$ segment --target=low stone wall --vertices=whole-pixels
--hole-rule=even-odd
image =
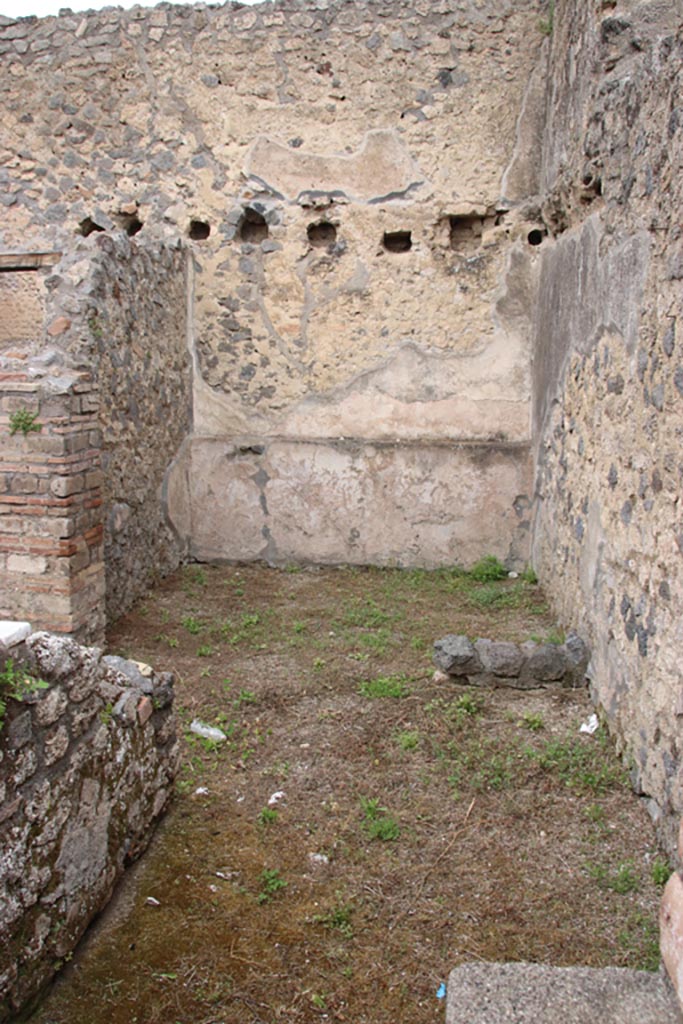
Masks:
[[[103,908],[125,866],[146,847],[153,824],[169,802],[177,763],[172,676],[120,658],[104,657],[99,649],[82,647],[72,640],[37,631],[0,655],[5,681],[0,695],[7,705],[0,729],[0,985],[0,1022],[32,1000],[68,956],[92,919]],[[22,699],[7,696],[13,689]]]
[[[553,686],[568,688],[583,686],[589,659],[589,650],[577,634],[571,632],[563,644],[538,643],[530,641],[521,644],[480,639],[472,643],[467,636],[451,634],[435,643],[433,659],[439,670],[470,685],[494,687],[507,686],[524,689],[532,689]]]

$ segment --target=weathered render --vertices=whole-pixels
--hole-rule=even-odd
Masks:
[[[543,78],[536,66],[544,42],[537,0],[348,4],[291,0],[274,6],[174,7],[21,20],[0,28],[4,106],[3,217],[0,248],[76,252],[85,276],[90,256],[99,263],[88,294],[91,342],[55,291],[43,326],[61,350],[94,362],[103,408],[107,597],[110,613],[125,608],[146,570],[129,571],[139,549],[163,569],[183,550],[195,557],[430,565],[471,561],[487,550],[520,565],[528,559],[530,524],[530,319],[539,237],[538,211],[521,202],[537,189],[538,162],[528,145],[539,136]],[[133,456],[174,419],[173,402],[149,418],[140,395],[126,396],[134,372],[112,389],[120,367],[105,367],[106,353],[129,331],[128,349],[158,363],[167,393],[179,368],[166,359],[172,327],[139,323],[138,307],[148,310],[160,277],[139,271],[138,247],[183,238],[189,248],[186,319],[176,290],[159,298],[169,320],[186,334],[193,367],[192,431],[184,394],[178,394],[177,430],[153,461]],[[164,491],[175,540],[163,523],[158,553],[136,535],[158,501],[158,472],[172,462]],[[143,385],[155,410],[158,372],[138,355]],[[135,470],[156,480],[148,504],[141,498]],[[132,256],[120,255],[124,231]]]
[[[47,687],[26,693],[21,701],[9,699],[0,738],[0,1020],[7,1020],[35,995],[70,954],[89,923],[106,904],[125,866],[145,848],[153,825],[171,797],[178,752],[172,708],[172,677],[167,673],[156,675],[145,666],[105,655],[97,648],[84,648],[72,640],[37,631],[11,649],[13,673],[24,671]],[[8,654],[4,648],[1,658],[4,672]]]

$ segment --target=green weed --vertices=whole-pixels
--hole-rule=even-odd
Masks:
[[[38,412],[31,412],[23,407],[10,414],[9,421],[10,435],[14,436],[17,432],[21,432],[25,436],[32,432],[42,432],[42,424],[36,422],[38,416]]]
[[[471,567],[468,574],[470,578],[478,582],[489,582],[504,579],[508,577],[508,571],[496,556],[489,555],[482,558]]]
[[[632,862],[626,862],[621,864],[613,871],[604,865],[588,865],[588,872],[597,883],[599,887],[623,895],[636,891],[639,887],[639,877]]]
[[[192,616],[187,616],[181,620],[182,626],[192,635],[197,635],[202,631],[203,627],[202,623],[196,618]]]
[[[548,10],[548,18],[540,19],[538,23],[538,28],[542,35],[551,36],[553,31],[554,23],[554,18],[555,0],[550,0]]]
[[[540,751],[527,751],[528,755],[541,769],[555,773],[567,786],[583,791],[602,793],[618,784],[622,778],[622,771],[611,759],[605,759],[604,743],[593,742],[589,745],[579,739],[563,740],[554,739],[547,742]]]
[[[243,704],[257,704],[259,700],[256,694],[252,691],[242,688],[233,702],[236,706]]]
[[[392,616],[387,612],[381,609],[374,599],[369,598],[365,600],[353,602],[343,613],[343,625],[371,629],[375,629],[384,625],[391,621]]]
[[[667,861],[658,857],[653,863],[651,869],[651,877],[654,884],[660,887],[664,886],[673,872],[673,870]]]
[[[6,710],[6,699],[10,698],[21,701],[25,697],[35,692],[49,688],[49,684],[44,680],[31,676],[22,666],[15,666],[13,659],[8,657],[4,670],[0,674],[0,731],[3,727]]]
[[[419,731],[415,730],[413,731],[403,731],[398,733],[396,737],[396,741],[402,750],[407,751],[413,750],[418,747],[420,739]]]
[[[537,713],[525,712],[518,724],[533,732],[538,732],[544,728],[544,722],[541,714]]]
[[[278,812],[275,808],[267,807],[263,807],[259,813],[258,818],[260,825],[266,826],[275,823],[278,819]]]
[[[340,932],[344,938],[349,939],[353,937],[353,927],[352,922],[353,908],[351,904],[344,903],[339,900],[334,907],[325,913],[316,915],[313,918],[314,923],[321,924],[326,928]]]
[[[269,902],[275,894],[287,887],[287,882],[281,877],[278,869],[264,869],[260,877],[261,889],[256,898],[259,904],[263,904]]]
[[[628,917],[623,929],[618,933],[617,938],[620,946],[629,954],[629,966],[637,969],[655,972],[659,970],[660,964],[659,931],[655,922],[641,912],[635,912]]]
[[[392,675],[390,676],[380,676],[373,680],[367,680],[362,682],[359,687],[359,694],[369,699],[394,698],[402,698],[408,695],[409,691],[406,685],[406,677],[403,675]]]
[[[485,707],[481,695],[466,692],[454,700],[448,701],[442,698],[436,698],[426,704],[424,709],[427,713],[434,714],[448,723],[459,727],[469,720],[473,719],[480,715]]]
[[[376,839],[384,842],[396,840],[400,834],[400,828],[397,822],[386,808],[380,806],[377,798],[361,798],[360,802],[364,817],[362,825],[370,840]]]

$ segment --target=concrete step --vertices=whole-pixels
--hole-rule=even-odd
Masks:
[[[456,968],[451,972],[448,983],[446,1024],[683,1024],[683,1016],[667,975],[617,968],[557,967],[524,963],[469,963]]]

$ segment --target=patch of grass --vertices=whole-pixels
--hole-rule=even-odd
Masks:
[[[362,682],[359,687],[359,694],[369,699],[394,698],[402,698],[408,695],[409,691],[406,685],[406,677],[403,675],[390,675],[388,676],[380,676],[372,680],[367,680]]]
[[[266,826],[273,824],[278,820],[278,811],[274,808],[265,806],[259,813],[258,818],[259,824]]]
[[[651,877],[653,882],[656,886],[663,887],[671,876],[673,870],[668,862],[661,858],[656,858],[651,867]]]
[[[620,946],[629,956],[629,966],[636,969],[654,972],[659,971],[660,963],[659,932],[656,922],[639,911],[628,916],[623,928],[617,933],[617,939]]]
[[[197,635],[202,631],[203,627],[202,623],[194,616],[186,616],[181,621],[181,625],[192,635]]]
[[[287,887],[287,882],[282,878],[278,869],[264,869],[260,877],[261,889],[256,898],[259,904],[263,904],[269,902],[275,894]]]
[[[466,722],[479,716],[484,711],[484,702],[481,695],[467,692],[451,701],[440,698],[436,698],[426,704],[424,710],[430,714],[434,714],[451,725],[460,727]]]
[[[562,645],[565,641],[565,634],[563,630],[559,628],[550,629],[545,635],[533,634],[529,637],[534,643],[543,644]]]
[[[542,35],[551,36],[553,31],[554,23],[554,18],[555,0],[550,0],[548,8],[548,17],[539,20],[538,27]]]
[[[606,817],[604,808],[597,804],[590,804],[585,810],[586,817],[594,824],[604,828],[606,822]]]
[[[538,578],[535,572],[532,567],[527,567],[520,575],[520,579],[524,582],[530,585],[538,585]]]
[[[419,731],[416,730],[399,732],[396,736],[396,741],[402,750],[407,751],[416,749],[419,745],[420,737]]]
[[[528,751],[530,758],[535,761],[540,769],[554,773],[569,787],[582,791],[591,791],[597,794],[602,793],[620,783],[623,778],[623,772],[615,762],[613,753],[607,749],[607,741],[596,734],[589,742],[580,738],[563,740],[557,739],[550,740],[538,751]]]
[[[511,586],[501,583],[491,583],[482,586],[468,594],[467,600],[472,605],[478,608],[487,608],[494,609],[523,607],[527,600],[527,595],[524,585],[515,584]]]
[[[362,826],[370,840],[378,840],[385,842],[396,840],[400,834],[400,828],[397,822],[387,810],[379,804],[379,800],[375,798],[361,798],[360,802],[364,817]]]
[[[214,653],[214,648],[210,644],[206,644],[200,646],[197,650],[197,657],[211,657]]]
[[[544,728],[544,722],[541,714],[537,713],[525,712],[518,724],[533,732],[538,732]]]
[[[259,702],[256,694],[252,691],[242,688],[237,695],[237,697],[233,700],[233,704],[237,706],[243,704],[256,704]]]
[[[244,612],[237,623],[229,618],[223,622],[218,629],[221,638],[232,646],[236,646],[242,643],[251,643],[261,647],[261,628],[263,624],[263,617],[257,612]]]
[[[368,648],[375,654],[384,654],[392,640],[392,631],[388,628],[382,627],[371,632],[363,633],[359,636],[358,640],[361,645]]]
[[[470,569],[468,574],[470,578],[478,582],[490,582],[505,579],[508,575],[508,571],[495,555],[487,555],[475,563]]]
[[[325,928],[338,931],[345,938],[350,940],[353,936],[353,927],[352,922],[353,908],[351,904],[342,902],[338,897],[338,902],[326,913],[318,914],[313,917],[314,923],[323,925]]]
[[[597,883],[600,888],[607,889],[621,895],[637,891],[640,885],[640,880],[633,862],[629,861],[620,864],[613,870],[603,864],[589,865],[588,870],[590,875]]]
[[[186,578],[193,584],[197,586],[204,587],[207,585],[207,579],[205,570],[203,568],[188,566],[186,569]]]
[[[178,639],[175,637],[165,633],[157,634],[156,640],[160,643],[165,643],[169,648],[173,649],[178,647],[179,643]]]
[[[362,601],[356,601],[351,603],[344,609],[342,619],[343,625],[368,629],[376,629],[390,622],[393,616],[381,608],[374,599],[369,598]]]

